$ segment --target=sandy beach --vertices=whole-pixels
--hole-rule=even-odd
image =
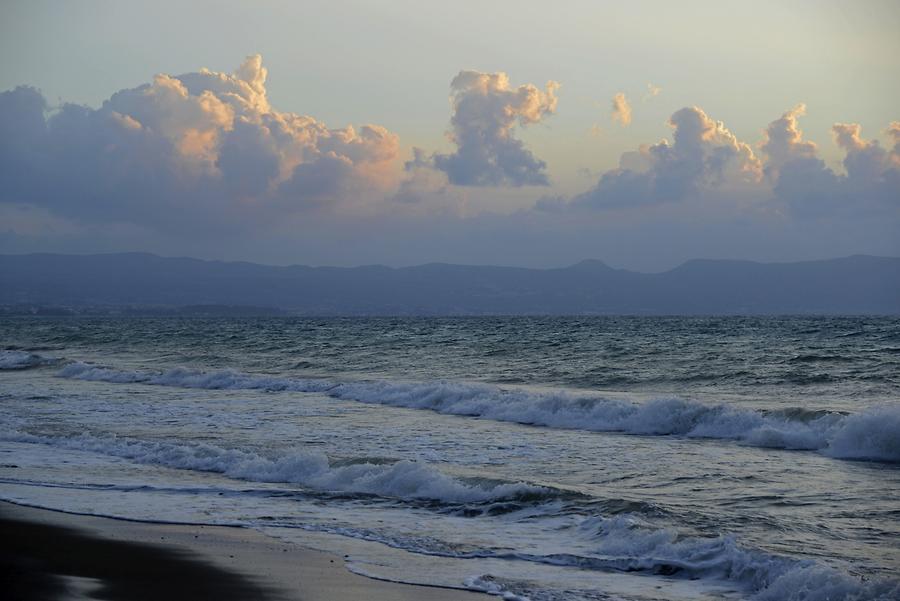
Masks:
[[[62,513],[0,502],[0,524],[5,544],[0,556],[0,582],[11,600],[86,599],[110,599],[129,601],[164,599],[171,601],[209,599],[235,601],[247,599],[320,601],[349,600],[398,601],[411,600],[459,601],[487,597],[467,591],[407,585],[374,580],[348,572],[340,557],[278,541],[250,529],[233,527],[155,524]]]

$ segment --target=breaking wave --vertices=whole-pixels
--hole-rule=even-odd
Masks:
[[[894,599],[900,591],[900,581],[879,580],[862,581],[847,574],[809,560],[794,559],[740,546],[732,536],[702,537],[680,537],[675,530],[648,527],[630,516],[617,516],[585,523],[582,527],[596,528],[599,538],[599,545],[596,550],[600,566],[625,571],[637,571],[693,579],[712,579],[738,583],[746,589],[755,593],[753,598],[761,601],[801,599],[805,600]]]
[[[462,559],[503,559],[598,571],[614,571],[723,584],[739,589],[756,601],[894,601],[900,594],[900,580],[889,578],[862,579],[812,560],[792,558],[742,546],[733,536],[725,535],[710,537],[682,536],[675,529],[655,527],[632,515],[625,514],[611,517],[588,517],[576,527],[595,541],[593,551],[588,554],[561,553],[541,555],[494,549],[455,548],[439,540],[423,537],[394,536],[373,529],[323,526],[310,529],[376,542],[415,553]],[[534,583],[516,581],[484,574],[467,578],[466,587],[515,600],[593,598],[589,591],[568,591],[572,596],[534,588]]]
[[[598,517],[585,520],[580,528],[594,531],[598,541],[595,552],[589,556],[561,554],[543,556],[515,554],[517,559],[578,568],[654,574],[667,577],[731,583],[746,591],[754,601],[887,601],[900,598],[900,580],[884,578],[864,580],[814,561],[794,559],[740,546],[732,536],[702,537],[681,537],[675,530],[654,528],[631,516],[624,515],[608,518]],[[526,583],[507,581],[486,574],[468,579],[467,584],[470,588],[513,599],[529,599],[532,593]]]
[[[396,499],[429,500],[445,503],[478,503],[505,500],[525,500],[550,499],[563,493],[559,490],[520,482],[493,482],[481,480],[475,483],[448,475],[425,463],[405,460],[390,463],[365,461],[334,463],[324,454],[301,450],[270,456],[238,449],[227,449],[208,444],[180,444],[146,441],[121,437],[84,434],[74,437],[42,436],[19,432],[3,436],[8,441],[42,444],[124,458],[136,462],[173,468],[217,473],[245,481],[298,484],[318,491],[363,494]]]
[[[61,361],[59,358],[46,356],[22,350],[0,350],[0,370],[22,370],[51,365],[57,364]]]
[[[455,547],[429,537],[407,538],[372,529],[320,526],[323,531],[378,542],[415,553],[458,558],[512,560],[588,570],[625,572],[725,584],[740,590],[755,601],[886,601],[900,598],[900,580],[880,578],[862,579],[815,561],[777,555],[741,545],[734,536],[683,536],[675,528],[658,528],[632,512],[612,516],[595,514],[567,527],[577,529],[576,539],[589,541],[584,553],[529,554],[502,548]],[[256,482],[293,483],[318,491],[370,495],[388,499],[437,501],[440,505],[494,503],[510,500],[536,500],[554,505],[566,491],[524,483],[456,478],[421,462],[352,460],[334,461],[320,453],[305,451],[263,453],[199,443],[181,444],[104,435],[44,436],[7,430],[4,440],[98,453],[153,465],[223,474],[231,478]],[[511,581],[484,574],[467,580],[468,587],[513,599],[556,599],[554,592],[534,588],[534,583]],[[863,421],[851,428],[866,428]]]
[[[118,370],[75,361],[58,372],[59,377],[115,383],[133,383],[203,389],[234,389],[323,393],[333,398],[400,407],[431,410],[436,412],[547,427],[646,435],[665,435],[730,440],[756,447],[817,451],[834,458],[888,462],[900,462],[900,406],[894,405],[872,408],[861,414],[849,415],[833,412],[764,412],[722,405],[710,405],[682,399],[663,399],[640,403],[594,396],[579,396],[564,392],[540,393],[481,384],[441,381],[414,383],[379,381],[338,382],[322,379],[297,379],[246,374],[229,370],[205,372],[179,368],[160,373]]]
[[[369,528],[322,525],[301,528],[371,541],[414,553],[459,559],[495,559],[519,561],[586,570],[627,572],[726,585],[743,592],[754,601],[894,601],[900,594],[900,581],[895,578],[860,578],[810,559],[796,559],[741,545],[734,536],[682,536],[674,528],[658,528],[631,513],[608,517],[588,517],[573,527],[593,541],[591,552],[583,554],[561,553],[543,555],[498,549],[458,547],[430,537],[399,536]],[[594,596],[591,591],[552,591],[535,587],[535,582],[515,581],[485,573],[465,580],[468,588],[519,601],[610,598],[601,594]],[[277,522],[279,527],[298,527]]]

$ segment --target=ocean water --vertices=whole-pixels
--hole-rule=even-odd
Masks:
[[[900,319],[895,318],[589,318],[230,319],[20,318],[0,320],[0,499],[58,510],[152,521],[240,525],[344,555],[351,570],[378,578],[487,591],[508,599],[555,600],[731,599],[829,601],[900,599]]]

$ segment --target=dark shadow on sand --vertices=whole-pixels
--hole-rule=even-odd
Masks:
[[[265,600],[277,598],[273,591],[257,584],[244,576],[221,569],[180,550],[166,547],[105,539],[81,531],[50,525],[12,519],[0,513],[0,535],[2,542],[0,554],[0,595],[5,599],[27,601],[64,599],[69,593],[70,583],[65,577],[89,578],[98,581],[98,588],[91,591],[90,598],[114,601],[195,601],[203,599],[215,599],[225,601]]]

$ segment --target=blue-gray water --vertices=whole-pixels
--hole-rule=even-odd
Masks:
[[[489,590],[517,599],[896,599],[900,587],[900,318],[577,318],[367,319],[18,319],[0,320],[0,485],[0,498],[65,510],[150,520],[240,524],[347,555],[352,569],[383,578]]]

